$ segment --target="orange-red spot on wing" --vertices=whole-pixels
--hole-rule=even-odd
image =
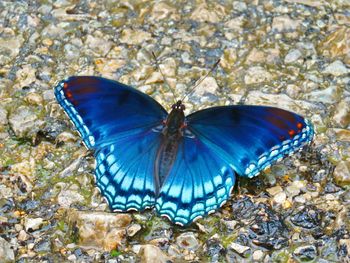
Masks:
[[[288,132],[291,137],[295,135],[296,132],[295,131],[291,129],[291,130],[288,131]]]
[[[297,123],[297,127],[299,130],[303,128],[303,124],[299,122]]]
[[[74,96],[72,95],[71,91],[67,90],[69,91],[66,91],[66,97],[70,99]]]
[[[66,89],[68,88],[68,83],[64,83],[63,88]]]

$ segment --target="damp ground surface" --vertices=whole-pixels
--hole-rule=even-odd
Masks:
[[[350,246],[350,16],[350,2],[345,0],[223,1],[88,1],[0,1],[0,262],[225,262],[349,262]],[[168,109],[173,100],[172,94],[164,85],[162,77],[155,66],[152,51],[157,56],[163,72],[179,97],[220,58],[219,66],[186,100],[187,113],[215,105],[228,105],[238,103],[277,106],[303,115],[313,123],[316,135],[312,144],[301,152],[285,159],[254,179],[241,179],[230,200],[217,212],[185,228],[172,225],[168,220],[159,217],[153,212],[111,213],[93,183],[94,159],[86,151],[79,136],[54,98],[53,88],[61,80],[72,75],[93,75],[107,77],[135,87],[153,97]]]

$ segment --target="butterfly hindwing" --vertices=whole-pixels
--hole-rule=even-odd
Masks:
[[[265,106],[250,106],[237,105],[233,106],[215,107],[195,112],[187,117],[188,127],[194,135],[213,151],[231,164],[231,166],[240,176],[253,177],[273,163],[287,155],[293,153],[312,140],[313,136],[313,128],[309,122],[299,115],[282,109]]]
[[[235,182],[235,175],[229,164],[217,156],[204,144],[199,140],[195,138],[183,137],[179,144],[177,155],[172,168],[164,183],[161,188],[159,196],[156,202],[156,208],[158,213],[169,218],[172,221],[181,225],[187,225],[197,218],[209,213],[220,207],[228,198]]]
[[[58,101],[75,125],[87,147],[95,151],[96,164],[95,175],[96,183],[102,194],[107,200],[112,210],[125,211],[131,209],[141,210],[154,205],[155,200],[154,167],[154,161],[160,141],[160,133],[153,130],[166,118],[167,114],[163,107],[150,97],[124,84],[98,77],[71,77],[59,83],[55,90],[55,94]]]

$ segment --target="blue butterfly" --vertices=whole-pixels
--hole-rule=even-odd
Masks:
[[[55,89],[55,96],[76,127],[88,149],[93,150],[96,158],[95,179],[98,187],[113,211],[143,210],[154,207],[160,215],[168,217],[171,221],[181,225],[186,225],[201,217],[214,211],[223,205],[229,197],[235,183],[236,175],[252,178],[275,162],[296,151],[313,140],[313,126],[304,118],[294,113],[275,107],[234,105],[208,108],[185,116],[182,101],[177,101],[169,114],[160,104],[147,95],[129,86],[105,78],[88,76],[73,76],[59,83]]]

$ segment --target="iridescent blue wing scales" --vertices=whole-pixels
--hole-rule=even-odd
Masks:
[[[95,180],[102,194],[107,200],[112,210],[124,211],[131,209],[141,210],[154,205],[155,200],[154,161],[160,141],[160,133],[152,131],[166,118],[167,114],[163,107],[150,97],[124,84],[98,77],[83,77],[71,77],[59,83],[55,89],[55,94],[58,101],[73,122],[81,136],[87,148],[94,150],[96,159]]]
[[[159,196],[156,202],[156,209],[159,214],[167,217],[172,221],[181,225],[186,225],[197,218],[214,211],[222,205],[228,199],[235,182],[235,175],[229,164],[219,157],[202,142],[196,138],[187,137],[183,137],[179,144],[177,155],[171,171],[161,188]]]
[[[234,106],[216,107],[203,110],[193,113],[187,117],[188,125],[188,129],[211,150],[227,162],[231,164],[232,169],[240,176],[251,177],[258,175],[260,171],[265,169],[278,160],[289,154],[293,153],[312,140],[314,132],[311,124],[305,119],[299,115],[282,109],[264,106],[250,106],[236,105]]]

